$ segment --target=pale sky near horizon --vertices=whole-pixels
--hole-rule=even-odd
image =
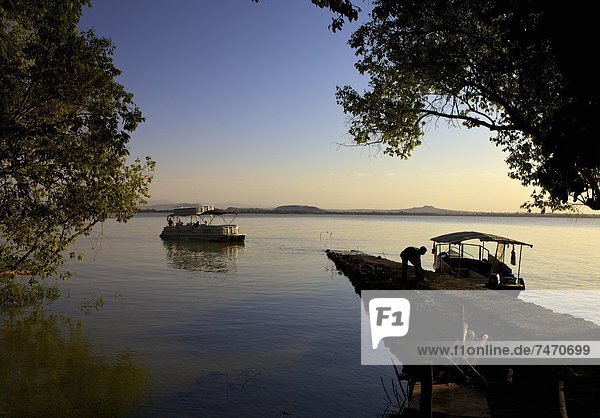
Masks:
[[[428,205],[450,209],[481,211],[520,211],[519,206],[528,199],[530,191],[508,177],[504,154],[489,141],[488,131],[448,128],[442,121],[438,127],[430,127],[423,144],[408,161],[382,155],[374,149],[339,146],[350,143],[342,109],[335,102],[335,86],[349,84],[361,91],[366,84],[354,68],[356,58],[346,41],[357,25],[352,23],[336,34],[328,30],[331,14],[315,7],[307,0],[282,1],[262,0],[257,4],[247,0],[166,1],[95,0],[91,9],[85,9],[81,24],[82,29],[93,27],[100,36],[111,38],[116,46],[114,62],[123,73],[118,79],[133,94],[147,121],[133,134],[130,146],[132,157],[152,156],[157,162],[150,203],[198,202],[220,206],[271,207],[287,204],[302,204],[341,209],[392,209]]]

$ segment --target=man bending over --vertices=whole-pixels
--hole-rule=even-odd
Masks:
[[[421,255],[424,255],[427,251],[426,247],[423,246],[419,248],[415,247],[408,247],[403,250],[400,255],[402,262],[402,280],[407,282],[407,278],[408,262],[410,262],[414,266],[415,274],[417,281],[422,281],[424,276],[424,270],[421,266]]]

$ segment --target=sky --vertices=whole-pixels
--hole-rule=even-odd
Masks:
[[[480,211],[516,212],[531,192],[509,177],[504,154],[489,141],[489,131],[449,127],[443,122],[429,128],[420,146],[408,161],[386,156],[374,148],[352,147],[347,131],[346,117],[335,99],[336,86],[350,85],[362,92],[368,81],[354,69],[356,57],[346,41],[359,24],[346,24],[341,32],[332,33],[328,28],[331,12],[316,7],[307,0],[262,0],[257,4],[249,0],[151,1],[115,0],[96,0],[83,13],[80,29],[93,28],[99,36],[110,38],[115,43],[114,63],[122,72],[118,80],[132,93],[146,120],[133,134],[130,149],[132,158],[150,156],[157,162],[151,193],[150,204],[192,202],[228,206],[268,208],[286,204],[304,204],[333,209],[397,209],[428,205],[449,209]]]

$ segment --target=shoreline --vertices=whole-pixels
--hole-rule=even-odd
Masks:
[[[381,211],[375,210],[371,211],[333,210],[307,211],[296,211],[292,210],[288,211],[254,208],[245,209],[235,208],[228,208],[228,209],[237,211],[238,214],[273,215],[315,215],[313,216],[326,215],[359,216],[371,216],[426,217],[487,217],[510,218],[544,218],[589,219],[600,219],[600,215],[592,214],[566,213],[548,213],[544,214],[538,213],[525,213],[517,212],[513,213],[491,212],[484,212],[428,213],[419,213],[388,211]],[[144,213],[172,213],[173,209],[140,209],[137,214]]]

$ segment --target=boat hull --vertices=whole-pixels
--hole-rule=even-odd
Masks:
[[[159,236],[163,239],[186,241],[213,242],[216,243],[243,243],[245,239],[246,235],[235,232],[227,232],[224,230],[201,226],[200,227],[176,226],[168,227],[167,225]]]

